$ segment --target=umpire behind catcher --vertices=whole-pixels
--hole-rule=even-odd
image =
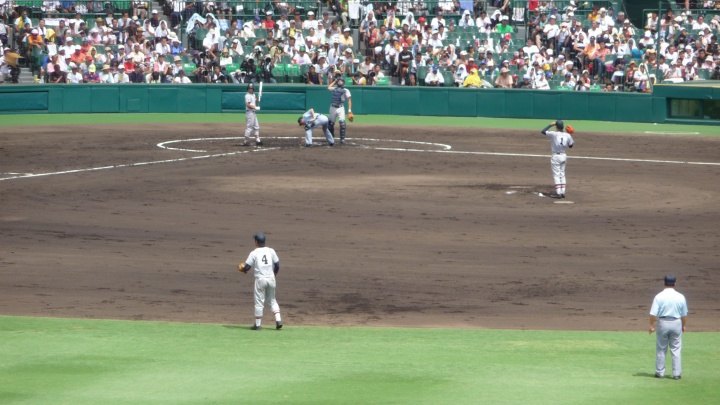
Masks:
[[[686,328],[688,310],[685,296],[674,289],[676,282],[676,277],[672,275],[666,275],[664,279],[665,289],[655,296],[650,312],[649,321],[649,334],[656,331],[656,358],[655,377],[660,378],[664,377],[666,352],[669,344],[672,358],[673,379],[680,380],[682,373],[681,361],[682,335]]]

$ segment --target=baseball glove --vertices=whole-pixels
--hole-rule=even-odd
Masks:
[[[350,111],[347,115],[348,120],[351,122],[355,121],[354,120],[354,114],[351,112]]]
[[[568,124],[565,128],[566,132],[570,134],[574,134],[574,127]]]

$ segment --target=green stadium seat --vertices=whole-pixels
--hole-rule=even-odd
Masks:
[[[196,69],[196,65],[193,63],[183,63],[183,69],[186,75],[190,76]]]
[[[417,69],[417,81],[418,85],[424,86],[425,84],[424,80],[429,70],[427,66],[419,66]]]
[[[287,82],[287,66],[289,65],[285,64],[281,63],[282,64],[276,64],[273,69],[272,73],[275,78],[279,83],[283,83]]]
[[[226,72],[229,74],[231,74],[240,69],[240,65],[235,63],[231,63],[231,64],[226,65]]]
[[[379,86],[389,86],[390,84],[390,78],[386,76],[383,77],[379,78],[378,78],[376,82],[376,85]]]
[[[300,66],[298,65],[290,64],[292,65],[287,65],[287,72],[288,82],[291,83],[301,83],[302,81]]]
[[[452,72],[447,70],[443,71],[442,72],[443,77],[445,83],[443,84],[447,87],[450,87],[454,86],[454,76]]]

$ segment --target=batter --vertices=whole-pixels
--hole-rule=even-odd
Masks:
[[[316,114],[312,108],[298,118],[298,126],[304,126],[305,130],[305,147],[311,147],[313,143],[313,139],[312,132],[314,128],[319,126],[322,127],[329,146],[334,146],[334,138],[329,129],[329,118],[323,114]]]
[[[280,312],[280,308],[276,298],[276,276],[279,271],[280,267],[279,259],[274,249],[265,246],[266,240],[266,236],[261,232],[254,235],[254,239],[256,247],[249,255],[246,261],[238,265],[238,271],[246,273],[252,268],[255,276],[254,293],[254,307],[255,321],[251,328],[253,330],[261,330],[261,326],[265,303],[268,302],[274,314],[276,323],[276,329],[281,329],[283,325]]]
[[[339,120],[340,134],[340,143],[344,145],[346,134],[346,124],[345,103],[347,100],[348,106],[348,115],[352,116],[352,105],[351,92],[346,88],[344,79],[339,78],[330,83],[328,89],[331,93],[331,103],[329,111],[329,129],[331,134],[335,136],[334,130],[335,122]]]
[[[254,136],[256,146],[261,146],[262,144],[260,137],[260,128],[256,113],[260,110],[260,106],[258,104],[257,97],[254,91],[254,84],[250,83],[248,86],[247,92],[245,96],[246,118],[246,123],[244,146],[247,146],[251,143],[249,142]]]
[[[566,159],[567,161],[566,149],[574,146],[574,141],[571,135],[574,131],[569,124],[566,129],[563,120],[557,120],[541,130],[541,133],[550,139],[552,155],[551,161],[551,165],[555,187],[555,192],[549,196],[556,198],[565,198],[566,188]],[[555,131],[548,130],[553,126],[558,130]]]

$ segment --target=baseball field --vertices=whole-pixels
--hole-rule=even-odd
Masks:
[[[548,143],[538,131],[550,121],[420,117],[359,116],[348,129],[349,144],[328,148],[316,132],[317,148],[302,148],[295,115],[260,115],[264,147],[242,147],[242,114],[5,115],[0,119],[0,403],[544,403],[714,403],[720,396],[720,301],[720,233],[720,131],[719,127],[574,121],[576,146],[568,158],[568,198],[560,201],[546,197],[552,190]],[[647,334],[647,313],[666,273],[674,273],[690,307],[689,328],[683,339],[683,380],[654,379],[654,336]],[[268,313],[262,331],[252,331],[252,277],[235,271],[253,247],[252,233],[263,230],[283,263],[278,279],[278,297],[286,327],[277,332]]]

